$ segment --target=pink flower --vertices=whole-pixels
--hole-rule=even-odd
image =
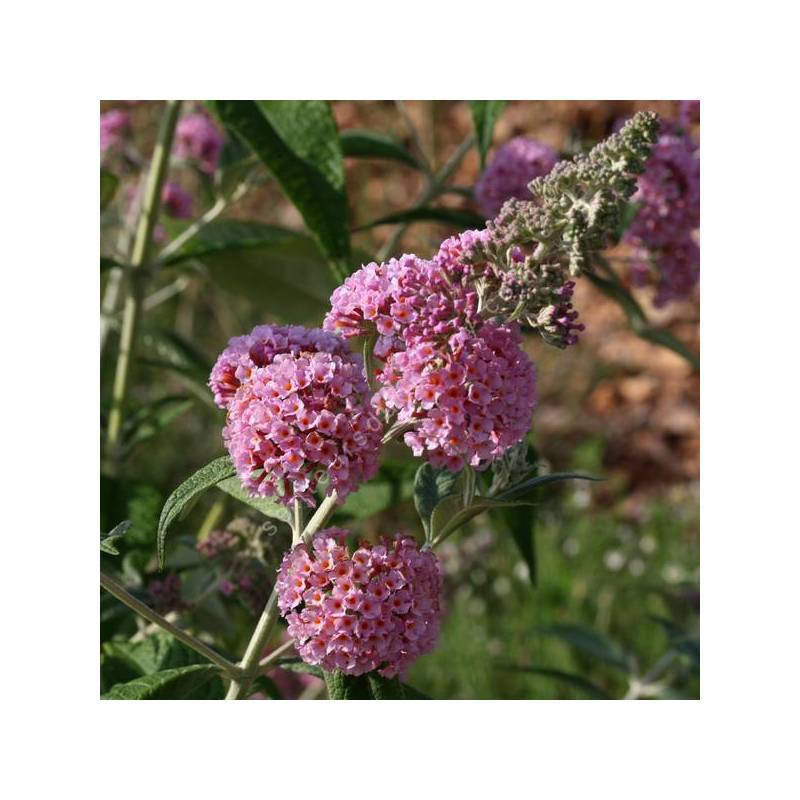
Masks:
[[[261,326],[248,336],[233,339],[212,370],[210,383],[218,403],[229,411],[223,437],[243,485],[254,496],[270,496],[287,505],[298,499],[314,507],[314,493],[322,476],[327,473],[327,494],[337,491],[340,501],[377,472],[382,426],[372,407],[360,356],[351,353],[339,338],[319,330]],[[323,364],[331,379],[320,386],[312,380]],[[349,387],[348,393],[331,391],[337,385]]]
[[[130,118],[128,112],[118,109],[114,109],[100,114],[100,151],[102,156],[109,150],[119,145],[130,131]]]
[[[633,262],[632,275],[634,283],[639,286],[655,282],[656,290],[654,305],[659,306],[690,296],[699,279],[700,271],[699,229],[700,221],[700,168],[699,151],[689,136],[674,129],[668,129],[658,140],[653,148],[644,173],[639,177],[636,194],[632,198],[632,202],[640,204],[636,217],[624,235],[624,241],[633,247]],[[682,120],[683,125],[692,120]]]
[[[344,544],[348,531],[332,527],[317,534],[310,549],[302,543],[285,555],[279,570],[277,584],[279,609],[289,624],[289,631],[303,660],[329,671],[339,669],[353,676],[376,670],[385,677],[392,677],[409,668],[420,655],[433,649],[438,635],[440,620],[441,571],[437,557],[429,550],[420,551],[414,539],[399,534],[374,546],[363,545],[350,557]],[[340,562],[353,562],[353,568],[366,570],[365,580],[370,587],[380,587],[381,601],[373,594],[365,594],[359,599],[349,594],[343,597],[337,595],[334,583],[329,579],[312,595],[306,594],[313,602],[302,605],[296,601],[297,568],[310,558],[314,574],[327,574],[329,570],[331,539],[341,556]]]
[[[176,126],[174,153],[179,158],[196,162],[203,171],[211,173],[216,170],[224,141],[223,135],[213,121],[205,113],[192,113],[181,117]]]
[[[504,202],[509,199],[532,200],[533,197],[527,186],[535,178],[547,175],[555,165],[558,159],[556,152],[551,148],[531,138],[519,136],[510,140],[497,150],[493,158],[478,180],[475,187],[475,195],[482,212],[488,217],[493,218],[498,214]]]
[[[416,427],[405,435],[405,442],[416,455],[426,455],[434,466],[457,471],[467,464],[482,469],[527,435],[536,401],[536,368],[521,348],[521,339],[516,325],[500,326],[487,322],[472,335],[465,330],[434,347],[431,357],[429,342],[422,342],[390,356],[380,376],[382,386],[372,404],[387,415],[396,413],[397,422],[417,422]],[[475,381],[469,376],[478,374],[484,376],[483,381]],[[447,387],[442,391],[434,390],[435,386]]]
[[[375,348],[375,354],[383,360],[415,339],[457,332],[465,323],[476,319],[477,296],[473,288],[451,283],[434,262],[424,260],[412,255],[405,255],[398,259],[393,259],[383,264],[370,263],[351,275],[331,295],[331,311],[326,315],[323,326],[325,330],[338,333],[346,338],[374,333],[379,335]]]
[[[217,405],[226,410],[240,384],[248,379],[254,368],[270,366],[277,354],[289,353],[297,355],[304,351],[314,352],[323,351],[330,354],[349,355],[350,351],[347,345],[338,337],[317,329],[309,329],[302,326],[280,326],[263,325],[255,327],[250,334],[232,338],[212,369],[209,383]],[[304,374],[299,377],[305,389],[312,376],[323,375],[323,382],[328,380],[332,369],[331,364],[320,355],[312,358],[312,375]],[[297,388],[292,382],[296,377],[290,367],[282,385],[280,381],[268,390],[273,398],[285,398]],[[313,411],[304,407],[297,416],[301,430],[309,430],[316,418]]]
[[[193,202],[191,195],[177,183],[173,182],[169,182],[164,185],[162,192],[162,203],[167,214],[173,218],[182,219],[186,219],[191,218]]]

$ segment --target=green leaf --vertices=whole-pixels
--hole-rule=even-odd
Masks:
[[[576,473],[558,472],[530,478],[512,486],[496,495],[494,499],[502,501],[512,500],[528,493],[534,489],[553,483],[565,480],[587,480],[596,482],[605,480],[602,478]]]
[[[458,228],[481,228],[486,224],[486,220],[481,216],[469,210],[434,207],[419,207],[391,214],[355,228],[356,232],[373,228],[382,225],[397,224],[421,221],[445,223]]]
[[[121,522],[117,525],[105,536],[101,533],[100,548],[101,552],[112,555],[118,555],[119,553],[114,544],[115,540],[124,536],[132,524],[130,520],[126,520]]]
[[[550,678],[571,685],[587,694],[591,699],[604,700],[609,700],[613,699],[606,691],[579,675],[572,673],[565,672],[561,670],[544,667],[508,666],[502,668],[518,672],[532,674]]]
[[[287,507],[265,497],[251,497],[243,486],[238,476],[233,476],[220,481],[216,486],[222,491],[251,507],[268,517],[280,520],[292,525],[292,515]]]
[[[314,665],[310,665],[295,657],[290,658],[277,659],[272,666],[275,668],[279,668],[294,672],[305,674],[309,674],[324,680],[324,674],[321,668]]]
[[[325,254],[337,263],[346,260],[350,250],[347,216],[347,204],[344,167],[341,144],[333,115],[327,102],[307,100],[300,101],[274,100],[249,101],[217,100],[210,104],[225,125],[233,129],[252,149],[270,171],[299,211]]]
[[[199,494],[216,485],[227,478],[234,476],[236,472],[229,456],[224,456],[216,459],[195,473],[177,488],[173,492],[168,498],[163,507],[159,520],[157,536],[157,544],[159,564],[163,569],[166,535],[168,530],[174,521],[182,515]]]
[[[367,676],[371,694],[373,699],[378,700],[406,700],[406,695],[403,686],[397,677],[391,679],[382,677],[376,672],[370,672]]]
[[[627,315],[633,332],[641,338],[671,350],[689,362],[695,369],[699,369],[699,358],[683,343],[667,330],[658,328],[649,324],[646,313],[638,302],[622,283],[608,264],[604,259],[598,258],[599,263],[603,266],[608,277],[603,277],[592,271],[587,271],[586,275],[590,281],[607,296],[618,304]]]
[[[628,317],[631,322],[646,323],[647,320],[646,315],[640,304],[636,300],[619,281],[605,278],[591,271],[587,271],[585,274],[590,281],[608,297],[613,300],[621,307]]]
[[[198,691],[218,676],[219,670],[215,665],[196,664],[189,666],[171,669],[144,676],[124,684],[119,684],[103,695],[101,699],[112,700],[144,700],[189,699],[197,695]]]
[[[536,508],[531,506],[516,508],[506,508],[498,510],[497,514],[509,530],[522,557],[529,570],[529,576],[531,583],[534,587],[538,585],[538,564],[536,552],[536,529],[537,515]]]
[[[406,684],[402,684],[402,689],[406,700],[431,700],[432,698],[417,689]]]
[[[349,676],[337,670],[331,673],[325,672],[324,675],[330,700],[369,700],[373,699],[370,681],[366,675],[356,676]]]
[[[521,506],[531,505],[533,501],[525,500],[503,499],[490,497],[476,496],[470,506],[463,506],[463,498],[457,494],[443,499],[435,508],[431,518],[431,540],[442,539],[475,517],[486,511]]]
[[[129,453],[138,445],[156,436],[165,429],[194,405],[194,400],[183,396],[169,396],[160,399],[140,409],[126,420],[123,433],[125,452]]]
[[[217,220],[204,228],[165,262],[172,265],[190,258],[199,260],[205,267],[214,282],[224,290],[248,299],[262,311],[266,310],[285,320],[316,323],[329,308],[331,294],[337,283],[331,275],[324,257],[313,240],[307,236],[281,228],[254,221]]]
[[[420,164],[408,150],[401,144],[385,134],[367,130],[350,129],[340,132],[340,138],[344,157],[354,157],[384,159],[400,162],[417,169],[421,168]]]
[[[141,675],[150,675],[164,670],[187,666],[199,663],[206,664],[201,656],[164,631],[156,631],[140,641],[134,642],[130,641],[126,642],[112,641],[103,643],[102,651],[105,656],[122,662]]]
[[[470,102],[470,106],[480,158],[481,169],[485,166],[486,156],[492,144],[494,128],[497,121],[505,108],[507,101],[501,100],[478,100]]]
[[[588,657],[601,661],[626,673],[630,673],[632,668],[632,661],[630,657],[619,645],[595,631],[575,625],[560,624],[540,627],[535,630],[540,634],[557,637]]]
[[[100,210],[103,211],[109,205],[115,194],[119,185],[119,177],[101,167],[100,174]]]
[[[417,471],[414,482],[414,503],[423,525],[426,535],[430,540],[431,526],[431,518],[435,508],[445,497],[454,494],[459,477],[459,473],[453,473],[447,470],[436,470],[430,463],[424,462]]]
[[[682,357],[691,364],[694,369],[699,370],[700,366],[700,360],[685,344],[667,330],[650,326],[638,329],[634,328],[634,331],[642,338],[671,350]]]

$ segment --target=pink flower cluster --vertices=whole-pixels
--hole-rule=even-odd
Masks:
[[[224,141],[222,133],[210,118],[204,113],[197,112],[182,116],[176,126],[174,153],[179,158],[197,162],[201,169],[208,173],[213,173],[217,168]]]
[[[424,455],[436,466],[457,471],[467,464],[483,467],[526,434],[535,402],[535,368],[523,351],[516,326],[498,326],[484,321],[477,311],[478,300],[471,273],[485,268],[466,266],[458,256],[482,237],[481,232],[471,231],[446,241],[432,262],[409,255],[381,264],[370,263],[348,278],[332,295],[332,308],[325,320],[325,327],[347,336],[364,335],[374,330],[378,336],[374,352],[384,362],[376,376],[382,385],[372,402],[388,423],[416,423],[416,429],[404,437],[416,455]]]
[[[128,133],[130,129],[130,118],[127,112],[119,109],[114,109],[100,114],[100,151],[102,156],[109,150],[119,145]]]
[[[511,198],[526,200],[532,200],[528,185],[533,179],[547,175],[555,165],[558,159],[556,152],[551,148],[531,138],[519,136],[510,140],[500,147],[478,180],[475,186],[475,196],[481,210],[487,217],[494,218],[499,212],[505,201]]]
[[[228,414],[223,437],[242,483],[255,496],[274,496],[277,501],[288,505],[296,498],[311,506],[315,505],[314,493],[321,478],[328,475],[327,494],[337,491],[340,501],[377,472],[382,426],[370,405],[370,396],[360,356],[347,352],[342,341],[323,331],[299,333],[305,329],[261,327],[252,332],[250,344],[244,336],[223,354],[212,372],[212,388],[218,378],[220,362],[229,387],[238,382],[238,387],[227,404]],[[275,353],[275,344],[283,344],[289,351]],[[307,342],[298,348],[298,339]]]
[[[450,285],[435,264],[412,255],[404,255],[399,259],[393,259],[383,264],[369,263],[350,276],[331,295],[331,311],[326,315],[323,325],[325,330],[338,333],[346,338],[365,335],[374,331],[378,336],[374,350],[376,355],[383,359],[405,348],[409,341],[454,333],[462,328],[465,322],[476,319],[477,296],[473,290],[468,291]]]
[[[634,281],[640,284],[646,283],[653,265],[658,273],[655,305],[662,306],[671,301],[687,298],[699,279],[700,253],[696,238],[700,220],[700,169],[699,152],[688,135],[672,130],[661,135],[653,148],[645,171],[639,178],[637,191],[631,201],[642,205],[623,239],[634,248]]]
[[[363,543],[351,554],[346,545],[347,530],[329,528],[317,534],[310,549],[302,543],[286,554],[280,568],[277,583],[279,609],[288,622],[288,633],[295,641],[301,658],[330,672],[338,669],[350,675],[360,675],[376,669],[382,676],[391,678],[409,668],[418,656],[433,649],[439,632],[441,575],[438,559],[430,550],[420,551],[414,538],[398,535],[374,545]]]
[[[435,467],[458,471],[467,464],[482,469],[527,434],[536,402],[536,374],[534,365],[521,348],[521,338],[516,325],[496,325],[487,321],[475,332],[463,329],[448,338],[445,346],[437,347],[425,340],[411,344],[407,350],[393,354],[386,364],[381,376],[382,387],[373,402],[378,410],[388,415],[397,412],[397,423],[416,422],[415,428],[405,434],[404,440],[416,456],[425,455]]]
[[[216,403],[219,407],[227,409],[241,383],[248,380],[254,368],[269,366],[277,355],[287,353],[298,355],[305,351],[315,352],[319,351],[345,356],[351,353],[346,343],[339,337],[317,329],[311,329],[301,326],[282,326],[262,325],[254,328],[250,334],[232,338],[227,347],[218,358],[211,372],[209,383]]]
[[[162,189],[162,202],[165,212],[170,216],[177,219],[187,219],[192,217],[193,198],[182,186],[174,182],[167,182]]]

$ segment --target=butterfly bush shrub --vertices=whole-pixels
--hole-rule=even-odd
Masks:
[[[412,453],[445,471],[483,470],[527,436],[536,399],[536,370],[521,344],[520,320],[539,331],[546,342],[562,347],[576,343],[579,326],[570,303],[574,278],[580,275],[590,252],[604,246],[617,225],[620,207],[633,193],[658,127],[653,114],[641,114],[588,154],[533,180],[530,200],[511,199],[485,228],[448,239],[430,261],[412,254],[361,267],[333,292],[323,330],[261,326],[248,335],[232,339],[213,369],[209,383],[216,402],[228,412],[223,437],[239,477],[250,495],[274,497],[279,504],[316,506],[319,487],[335,506],[376,473],[382,434],[399,429]],[[277,584],[277,604],[305,662],[355,677],[374,670],[384,677],[395,677],[434,645],[439,625],[440,568],[430,540],[421,549],[406,533],[349,551],[346,530],[331,527],[311,536],[295,530],[296,545],[283,559]],[[367,342],[367,360],[350,352],[347,342],[357,336]]]
[[[676,132],[659,133],[656,115],[642,111],[587,153],[560,163],[554,151],[531,140],[516,138],[500,149],[475,188],[478,201],[491,217],[484,226],[448,237],[428,258],[413,253],[365,264],[344,279],[333,292],[321,328],[265,324],[230,340],[207,379],[213,401],[226,415],[221,437],[228,454],[197,473],[169,498],[159,521],[160,543],[180,508],[205,487],[219,485],[293,531],[275,581],[248,563],[248,550],[232,531],[212,530],[197,546],[197,555],[224,568],[226,595],[240,594],[246,607],[265,606],[243,660],[236,666],[217,656],[230,680],[229,699],[241,697],[258,675],[259,658],[279,616],[286,618],[288,636],[303,662],[326,675],[332,697],[350,697],[363,680],[381,697],[402,676],[419,656],[434,649],[440,626],[442,571],[435,549],[456,529],[484,510],[524,503],[532,487],[564,476],[532,477],[525,444],[537,400],[537,369],[523,347],[523,327],[559,349],[575,345],[584,327],[572,302],[576,281],[592,270],[594,255],[617,240],[624,211],[633,198],[642,208],[626,235],[637,245],[663,257],[695,222],[693,196],[685,185],[694,173],[694,154]],[[376,476],[383,446],[396,439],[422,462],[414,485],[421,530],[385,531],[376,541],[358,540],[350,530],[329,525],[332,516],[346,499]],[[171,119],[175,157],[208,178],[218,168],[226,142],[219,127],[203,109]],[[166,213],[175,220],[191,218],[194,198],[180,184],[163,177],[156,188]],[[105,113],[100,123],[103,159],[116,158],[129,130],[127,111]],[[164,608],[177,605],[181,586],[169,577],[153,588]],[[238,131],[246,140],[253,130],[243,123]],[[253,136],[248,142],[258,152],[263,143]],[[291,189],[291,176],[275,175]],[[676,186],[684,192],[676,210]]]

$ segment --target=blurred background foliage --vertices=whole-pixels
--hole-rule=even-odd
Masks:
[[[526,347],[538,366],[540,397],[530,441],[540,456],[540,470],[579,470],[603,476],[603,484],[574,483],[545,489],[536,508],[482,515],[448,540],[440,552],[446,575],[444,624],[439,648],[415,664],[408,682],[433,698],[693,698],[699,695],[699,375],[683,357],[634,335],[619,305],[581,280],[574,301],[587,328],[578,345],[558,352],[531,336]],[[159,268],[149,272],[121,448],[105,455],[101,483],[101,531],[130,519],[130,530],[114,544],[120,555],[101,554],[102,568],[144,601],[236,660],[242,653],[290,533],[281,524],[271,525],[238,500],[217,490],[204,495],[172,531],[165,572],[157,570],[155,532],[163,501],[183,479],[221,453],[223,418],[205,386],[212,363],[229,338],[264,322],[320,324],[336,281],[318,244],[304,233],[303,217],[276,180],[257,164],[245,145],[228,133],[219,168],[213,175],[188,162],[172,162],[168,179],[178,181],[194,198],[191,219],[161,218],[155,240],[168,254]],[[405,251],[431,256],[444,237],[481,223],[471,192],[481,168],[476,147],[461,147],[474,131],[467,102],[334,102],[330,104],[342,141],[351,240],[347,267]],[[131,121],[124,147],[104,159],[105,204],[101,216],[101,294],[104,334],[101,356],[101,423],[107,425],[125,280],[117,266],[128,257],[143,171],[154,143],[164,103],[107,101],[100,110],[123,109]],[[609,133],[617,120],[645,107],[674,119],[677,102],[513,101],[503,108],[492,133],[495,146],[518,134],[530,135],[566,154],[580,152]],[[101,690],[170,666],[200,663],[190,651],[170,641],[110,596],[101,594]],[[350,497],[334,519],[367,537],[419,528],[411,494],[416,465],[403,445],[390,445],[379,478]],[[630,289],[653,321],[698,352],[699,292],[690,300],[654,310],[647,292]],[[259,685],[259,697],[324,697],[321,680],[278,669]],[[170,241],[220,201],[224,205],[212,229],[169,254]],[[213,677],[198,669],[179,697],[220,697]],[[370,223],[412,209],[409,227]],[[440,185],[430,178],[452,166],[454,154],[463,156]],[[200,105],[185,103],[184,115]]]

